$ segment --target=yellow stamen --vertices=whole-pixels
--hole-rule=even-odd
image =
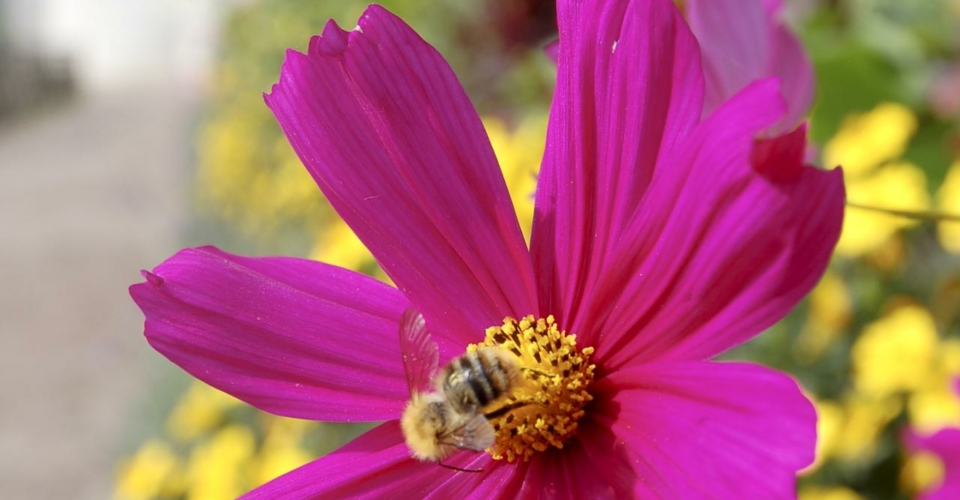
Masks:
[[[505,318],[502,325],[488,328],[483,343],[469,345],[468,350],[473,351],[482,346],[497,346],[515,355],[518,360],[523,381],[512,389],[509,396],[498,402],[494,408],[483,408],[496,432],[496,442],[488,451],[496,459],[506,458],[510,463],[520,458],[527,462],[535,452],[545,451],[551,446],[562,448],[565,441],[576,433],[578,422],[584,415],[583,407],[593,398],[586,390],[594,376],[595,365],[588,362],[595,349],[587,347],[577,351],[576,335],[568,335],[557,327],[553,316],[537,319],[530,315],[518,321],[510,317]]]

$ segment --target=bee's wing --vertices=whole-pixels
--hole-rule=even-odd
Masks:
[[[495,431],[486,418],[482,415],[478,414],[466,421],[463,425],[450,430],[447,436],[442,437],[441,440],[453,444],[459,448],[467,449],[477,451],[481,451],[486,449],[493,445],[495,441]]]
[[[400,345],[405,372],[411,396],[416,392],[422,393],[430,391],[431,382],[437,370],[439,354],[437,344],[431,340],[429,333],[425,325],[425,320],[417,310],[410,308],[402,313],[400,320],[399,331]]]

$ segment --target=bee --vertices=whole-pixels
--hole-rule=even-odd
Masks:
[[[411,399],[406,406],[400,421],[402,431],[413,456],[421,461],[436,461],[442,465],[442,460],[459,450],[481,451],[493,445],[495,440],[495,431],[481,410],[510,392],[520,379],[520,368],[515,358],[502,349],[495,347],[483,347],[456,358],[438,372],[438,347],[430,338],[422,315],[412,308],[402,314],[399,327],[401,349]]]

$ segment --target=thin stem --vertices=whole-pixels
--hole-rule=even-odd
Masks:
[[[884,213],[890,215],[912,219],[932,221],[939,221],[960,222],[960,215],[946,213],[934,211],[916,211],[892,209],[859,204],[847,201],[847,206],[853,208],[870,211]]]

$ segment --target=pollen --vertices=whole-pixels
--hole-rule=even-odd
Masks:
[[[468,346],[468,350],[473,351],[480,347],[497,346],[516,356],[519,364],[521,379],[511,391],[509,395],[483,411],[493,427],[496,435],[495,444],[487,450],[495,459],[505,459],[510,462],[520,459],[527,461],[537,452],[542,452],[551,447],[562,449],[565,441],[576,433],[579,420],[584,416],[584,406],[593,399],[587,390],[594,377],[595,365],[589,362],[594,349],[589,347],[578,350],[575,335],[570,335],[559,329],[553,316],[537,319],[531,315],[518,320],[508,317],[504,319],[502,325],[488,328],[484,342]]]

